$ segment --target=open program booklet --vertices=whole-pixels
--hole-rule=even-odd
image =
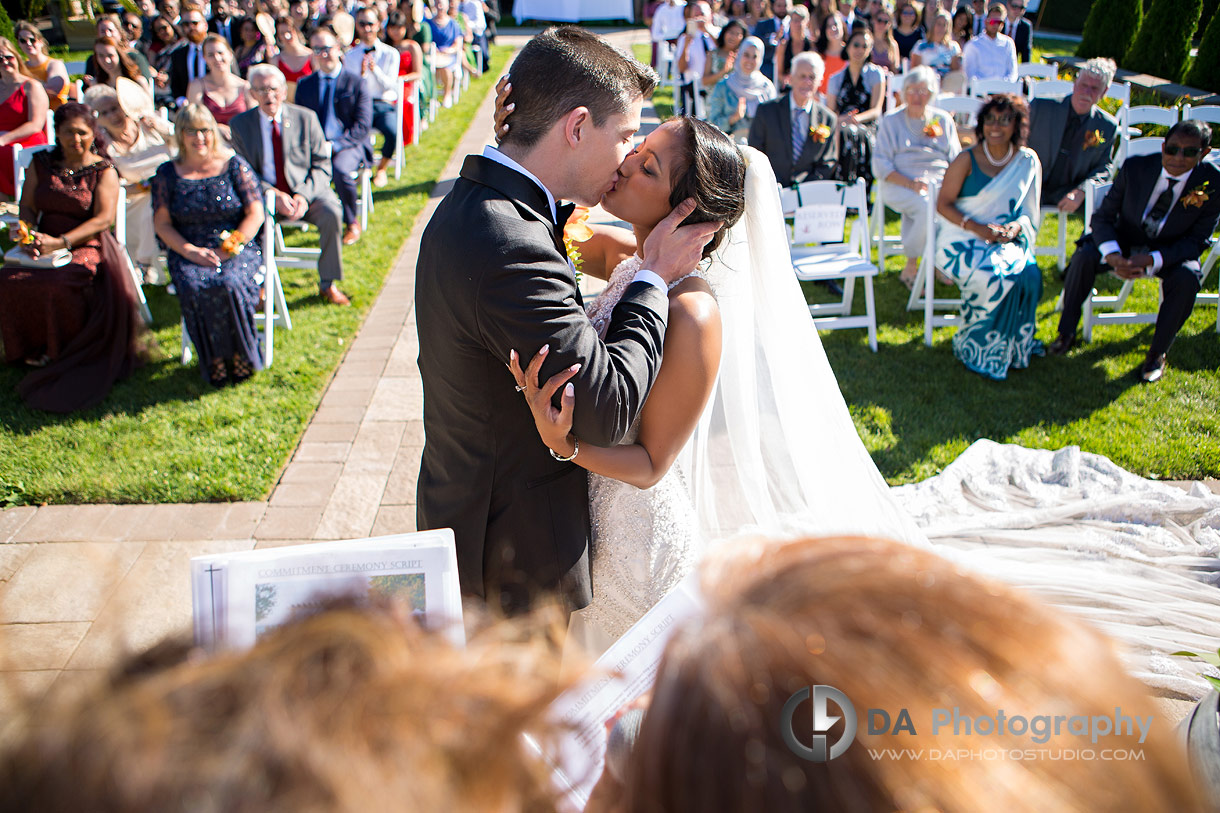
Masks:
[[[241,648],[253,645],[261,635],[330,598],[349,596],[386,597],[405,603],[426,628],[440,632],[456,645],[464,646],[465,638],[453,531],[441,530],[193,557],[191,566],[195,643],[209,649]]]

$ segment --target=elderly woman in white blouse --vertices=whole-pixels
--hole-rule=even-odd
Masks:
[[[928,194],[930,183],[940,184],[950,163],[961,152],[952,114],[929,105],[939,90],[939,78],[935,70],[925,65],[910,70],[902,89],[904,106],[881,118],[872,159],[875,179],[884,184],[882,195],[886,206],[902,214],[901,233],[907,261],[900,279],[909,288],[914,284],[925,241],[925,213],[930,201]]]
[[[151,99],[141,86],[124,78],[119,78],[117,90],[106,85],[95,85],[85,92],[85,101],[93,109],[100,125],[97,142],[102,153],[113,161],[126,192],[127,248],[132,260],[144,268],[146,282],[159,284],[168,280],[158,278],[155,261],[159,251],[154,230],[149,182],[161,164],[174,158],[177,152],[172,126],[154,113]]]

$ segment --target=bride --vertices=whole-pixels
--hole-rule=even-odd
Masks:
[[[537,379],[546,348],[523,371],[515,355],[510,366],[530,405],[541,439],[555,454],[588,469],[594,602],[573,617],[573,633],[594,653],[604,650],[684,577],[708,547],[746,530],[775,535],[807,531],[874,533],[923,544],[923,536],[896,504],[858,437],[791,269],[775,178],[764,154],[746,147],[743,152],[715,127],[687,116],[665,122],[625,159],[602,207],[632,227],[593,226],[593,237],[580,244],[581,271],[607,280],[606,289],[586,308],[593,325],[603,332],[619,297],[641,265],[637,247],[680,200],[696,198],[695,220],[723,220],[699,270],[672,285],[664,355],[656,381],[627,443],[611,448],[591,447],[571,435],[574,396],[564,385],[577,371],[565,370],[540,386]],[[562,386],[558,409],[552,401]]]

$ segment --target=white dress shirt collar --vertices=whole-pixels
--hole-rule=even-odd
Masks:
[[[489,145],[484,147],[483,157],[496,162],[525,176],[535,183],[545,194],[550,210],[552,222],[556,221],[557,215],[555,198],[547,187],[532,173],[513,159],[503,153],[494,146]]]

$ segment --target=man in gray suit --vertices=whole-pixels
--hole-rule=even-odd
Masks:
[[[302,220],[318,227],[321,253],[319,259],[320,295],[330,304],[351,305],[335,283],[342,278],[341,244],[342,210],[338,199],[331,189],[331,160],[327,141],[317,117],[312,110],[286,103],[286,79],[275,66],[261,64],[251,67],[248,80],[259,107],[240,113],[229,122],[236,152],[248,161],[262,182],[264,190],[275,189],[277,215],[289,220]]]
[[[1096,58],[1087,61],[1080,68],[1071,94],[1063,100],[1040,98],[1031,102],[1028,146],[1038,155],[1042,168],[1042,206],[1057,205],[1062,212],[1074,213],[1084,201],[1084,184],[1089,181],[1109,181],[1113,173],[1112,152],[1117,140],[1117,121],[1096,105],[1107,92],[1116,67],[1112,59]]]

